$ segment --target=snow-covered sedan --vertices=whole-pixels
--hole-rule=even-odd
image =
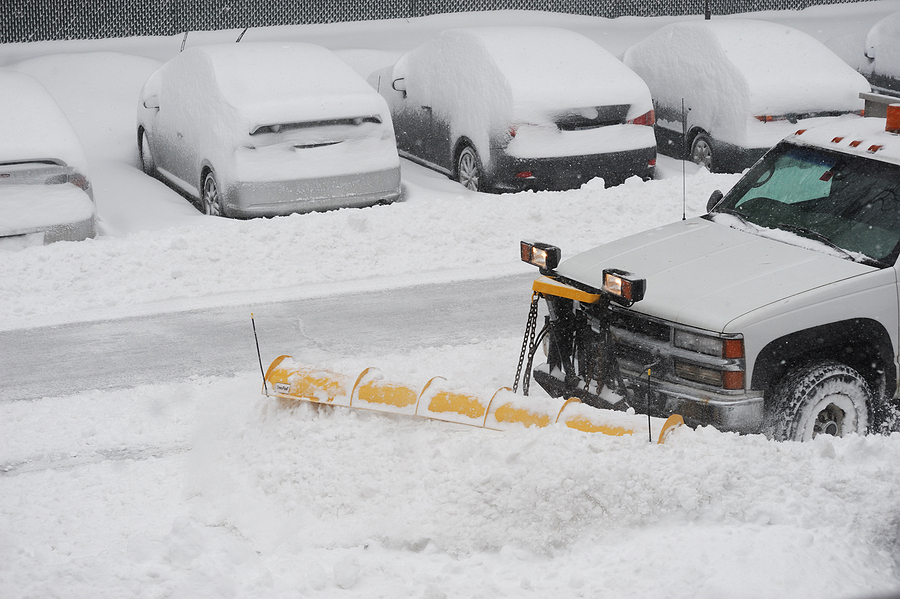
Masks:
[[[0,70],[0,248],[11,249],[60,241],[79,241],[96,236],[96,210],[83,147],[76,132],[50,93],[34,77],[14,71]]]
[[[714,171],[739,172],[750,166],[778,141],[800,129],[820,125],[864,109],[859,94],[871,91],[868,82],[819,41],[800,31],[780,24],[744,19],[718,19],[674,23],[664,26],[625,52],[622,60],[645,80],[650,88],[656,112],[656,130],[660,153],[680,158],[688,158]]]
[[[206,214],[235,217],[270,216],[392,202],[400,197],[399,161],[389,112],[383,99],[352,68],[327,49],[315,45],[298,43],[246,43],[199,46],[187,49],[153,73],[142,88],[137,110],[137,139],[143,170],[158,176],[198,201]]]
[[[488,27],[449,29],[405,54],[392,66],[371,73],[368,80],[386,99],[391,109],[400,155],[452,177],[473,191],[569,190],[599,176],[608,185],[617,184],[634,175],[647,179],[653,176],[656,159],[653,105],[646,84],[616,58],[588,38],[566,30],[538,27]]]

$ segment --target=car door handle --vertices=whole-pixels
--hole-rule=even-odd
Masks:
[[[432,107],[431,106],[423,105],[421,107],[422,109],[430,112],[432,109]]]

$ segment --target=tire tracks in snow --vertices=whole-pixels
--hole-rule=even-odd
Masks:
[[[0,477],[10,477],[22,474],[52,470],[69,470],[110,461],[122,461],[126,460],[141,461],[172,457],[186,453],[192,448],[188,444],[163,447],[157,446],[141,446],[122,448],[104,448],[89,452],[80,452],[68,454],[60,453],[33,456],[26,459],[0,463]]]

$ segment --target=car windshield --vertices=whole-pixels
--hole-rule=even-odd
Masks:
[[[893,264],[900,252],[900,166],[854,156],[782,142],[760,160],[735,186],[712,211],[711,216],[724,213],[737,217],[742,223],[754,225],[754,232],[769,236],[780,230],[829,246],[829,252],[838,252],[842,257],[881,267]]]

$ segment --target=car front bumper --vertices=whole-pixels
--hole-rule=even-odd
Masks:
[[[225,211],[228,216],[247,218],[266,216],[275,216],[352,207],[363,207],[396,201],[400,196],[400,169],[397,167],[381,171],[288,181],[240,182],[231,185],[225,195]]]

